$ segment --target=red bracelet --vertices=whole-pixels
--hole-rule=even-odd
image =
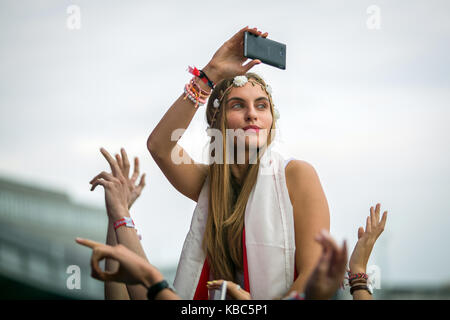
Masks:
[[[114,227],[116,231],[119,227],[124,226],[132,228],[136,228],[135,227],[134,221],[130,218],[132,217],[125,217],[115,222],[114,223]]]
[[[212,89],[214,89],[215,85],[214,82],[211,81],[203,71],[204,70],[199,70],[195,67],[193,68],[189,66],[188,67],[188,72],[198,77],[206,84]]]

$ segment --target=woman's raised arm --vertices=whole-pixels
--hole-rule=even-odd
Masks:
[[[150,135],[147,141],[147,147],[156,163],[169,181],[178,191],[196,202],[207,174],[207,165],[195,163],[188,154],[177,142],[182,137],[181,133],[173,137],[178,129],[186,129],[189,125],[197,110],[191,100],[184,99],[184,92],[179,97],[168,110]],[[212,81],[217,81],[216,75],[206,66],[203,70]],[[196,81],[203,90],[209,90],[206,84],[201,81]],[[183,160],[180,164],[173,160],[173,154]]]
[[[203,184],[208,172],[208,165],[195,163],[187,153],[177,142],[183,134],[176,134],[178,129],[186,129],[189,125],[197,110],[191,100],[184,98],[184,92],[179,97],[168,110],[150,135],[147,142],[147,147],[155,161],[172,185],[180,192],[191,199],[197,201]],[[267,37],[268,33],[263,34],[255,28],[251,29],[247,26],[239,31],[218,49],[209,63],[202,69],[211,81],[217,83],[226,78],[244,74],[255,65],[262,62],[259,60],[253,60],[245,65],[241,65],[248,59],[243,54],[243,45],[244,33],[247,31],[262,37]],[[197,78],[194,78],[198,85],[205,91],[210,91],[209,86]],[[184,159],[181,163],[173,159],[174,155],[179,159]]]

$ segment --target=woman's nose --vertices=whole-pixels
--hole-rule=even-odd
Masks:
[[[257,114],[255,106],[251,105],[250,105],[247,110],[246,119],[247,120],[256,120],[257,118]]]

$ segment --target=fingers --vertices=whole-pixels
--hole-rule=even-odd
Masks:
[[[342,248],[340,248],[331,236],[326,232],[322,232],[321,239],[321,243],[324,247],[324,251],[317,267],[319,272],[323,274],[327,274],[331,276],[340,276],[344,274],[346,267],[348,255],[347,242],[344,240]]]
[[[375,227],[377,223],[375,219],[375,214],[374,209],[372,206],[370,209],[370,217],[371,227]]]
[[[115,258],[114,252],[115,248],[92,240],[80,238],[77,237],[75,240],[77,243],[90,248],[93,249],[91,260],[91,276],[96,279],[103,281],[113,281],[117,278],[118,272],[108,272],[102,271],[98,263],[105,258]]]
[[[129,177],[130,165],[127,154],[124,148],[121,148],[121,151],[123,162],[122,161],[123,167],[123,172],[124,176],[128,178]]]
[[[77,237],[75,240],[77,243],[82,245],[93,249],[94,248],[98,246],[104,245],[103,244],[93,241],[94,240],[85,239]]]
[[[366,218],[366,225],[365,232],[370,233],[371,231],[371,223],[370,216]]]
[[[365,231],[370,232],[375,231],[377,236],[378,236],[383,232],[385,225],[387,217],[387,211],[384,212],[380,221],[380,214],[381,204],[377,203],[375,207],[375,210],[372,206],[370,209],[370,220],[369,218],[370,224],[370,231]]]
[[[120,155],[116,154],[115,157],[118,165],[121,171],[123,172],[123,168],[122,157],[121,159]]]
[[[257,35],[258,36],[262,35],[262,32],[261,31],[257,31],[259,30],[255,27],[253,28],[246,31],[248,31],[253,34]]]
[[[358,241],[364,234],[364,229],[363,227],[359,227],[358,230]]]
[[[243,73],[246,73],[252,68],[256,65],[260,64],[262,62],[258,59],[257,59],[250,61],[250,62],[243,66],[242,65],[243,69]]]
[[[104,171],[103,171],[91,180],[89,183],[92,184],[91,190],[92,192],[99,183],[105,187],[108,185],[100,181],[112,182],[116,182],[117,178],[114,178],[111,174]]]
[[[118,177],[121,176],[121,172],[120,168],[118,164],[112,156],[103,148],[100,149],[100,150],[103,155],[110,165],[112,172],[112,173],[114,177]]]
[[[140,194],[145,186],[146,185],[145,180],[145,178],[146,174],[144,173],[141,177],[139,184],[137,188],[138,195],[139,194]]]
[[[134,185],[139,175],[140,168],[139,161],[138,157],[135,157],[134,160],[134,171],[131,180],[133,184]]]
[[[381,229],[381,231],[384,231],[385,226],[387,218],[387,213],[389,212],[385,211],[383,214],[380,225]]]
[[[380,218],[380,203],[378,203],[376,204],[375,213],[375,218],[377,223],[379,222]]]
[[[267,37],[268,33],[267,32],[263,34],[262,33],[261,31],[257,31],[259,30],[255,27],[253,28],[249,28],[249,26],[246,26],[236,33],[231,39],[231,40],[235,40],[242,39],[244,33],[247,31],[258,36]]]
[[[220,279],[222,280],[215,280],[207,282],[207,287],[209,290],[218,289],[219,289],[224,281],[224,280]]]
[[[97,185],[102,185],[105,189],[110,187],[114,184],[112,182],[106,181],[102,179],[98,179],[94,181],[91,188],[91,191],[95,190],[95,189]]]
[[[243,37],[244,32],[247,31],[251,31],[247,28],[249,28],[249,26],[247,26],[243,28],[236,33],[230,40],[231,42],[236,41],[238,41],[242,39]]]
[[[96,279],[103,281],[115,281],[118,276],[118,272],[106,272],[101,269],[99,265],[100,261],[106,258],[115,258],[114,251],[115,248],[104,244],[100,244],[94,248],[93,253],[91,259],[91,276]]]
[[[322,245],[323,251],[317,266],[317,270],[322,274],[326,274],[328,271],[330,263],[332,252],[332,245],[330,241],[326,236],[324,232],[321,231],[319,235],[316,236],[316,241],[317,241]]]
[[[102,171],[102,172],[92,179],[89,183],[92,184],[96,179],[103,178],[105,180],[113,182],[116,178],[114,178],[111,174],[104,171]]]

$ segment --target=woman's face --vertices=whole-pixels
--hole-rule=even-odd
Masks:
[[[227,99],[225,103],[227,124],[227,129],[242,129],[245,134],[245,147],[254,146],[260,147],[266,144],[268,135],[270,134],[273,119],[269,99],[265,91],[259,85],[248,82],[243,87],[233,87],[230,91]],[[242,139],[243,137],[238,135],[237,139]]]

